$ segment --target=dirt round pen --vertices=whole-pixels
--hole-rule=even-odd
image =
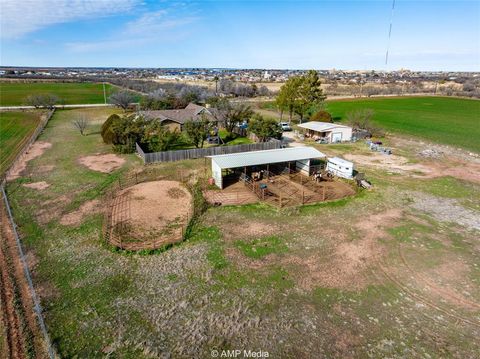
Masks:
[[[107,203],[103,230],[104,238],[109,244],[121,249],[134,251],[143,250],[155,250],[183,240],[187,228],[193,216],[193,196],[182,181],[155,177],[141,172],[119,182],[117,187],[113,189],[107,196]]]

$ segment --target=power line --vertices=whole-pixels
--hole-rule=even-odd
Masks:
[[[388,40],[386,54],[385,61],[385,65],[388,65],[389,52],[390,44],[392,29],[392,25],[394,12],[395,4],[395,0],[393,0],[392,5],[391,15],[390,20],[389,31],[388,36]]]

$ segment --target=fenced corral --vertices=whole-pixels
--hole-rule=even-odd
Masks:
[[[17,155],[11,163],[10,167],[4,173],[0,173],[0,185],[5,185],[8,177],[11,171],[14,166],[26,153],[30,147],[36,140],[42,132],[50,119],[53,115],[56,109],[51,109],[46,115],[42,117],[40,122],[34,131],[30,136],[25,138],[18,146],[19,150]]]
[[[195,204],[195,198],[193,198],[191,205],[186,212],[179,216],[175,223],[171,223],[163,228],[156,230],[141,228],[132,218],[138,218],[138,214],[132,213],[132,201],[137,200],[131,193],[137,185],[157,182],[160,181],[168,182],[175,181],[180,183],[188,189],[189,193],[194,191],[194,185],[187,182],[191,178],[187,173],[179,171],[166,176],[159,173],[158,169],[152,168],[148,168],[141,172],[135,172],[119,179],[109,191],[105,195],[105,208],[102,232],[104,241],[109,244],[117,248],[134,251],[143,250],[154,250],[163,248],[174,243],[182,241],[185,237],[188,228],[193,218],[195,218],[199,210]],[[157,217],[161,217],[163,213],[158,213]],[[150,200],[149,196],[145,200]],[[179,201],[185,201],[184,198]]]
[[[205,190],[207,201],[214,204],[237,205],[262,201],[279,208],[296,206],[334,200],[353,195],[357,192],[353,185],[332,176],[327,176],[324,170],[324,165],[315,165],[315,175],[307,176],[305,173],[285,167],[272,165],[269,170],[262,169],[261,172],[256,172],[255,175],[262,175],[258,178],[253,178],[245,173],[233,174],[226,179],[230,182],[223,190]],[[322,176],[318,176],[317,173],[322,173]],[[241,187],[237,186],[241,183]]]
[[[246,152],[265,150],[277,149],[282,147],[282,142],[278,140],[272,139],[271,141],[267,142],[229,146],[219,146],[204,148],[168,151],[147,153],[142,150],[141,146],[136,143],[136,152],[141,159],[147,164],[162,162],[171,162],[192,159],[202,158],[208,156]]]

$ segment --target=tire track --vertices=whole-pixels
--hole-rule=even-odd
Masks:
[[[411,297],[421,302],[427,306],[440,312],[454,319],[458,320],[476,327],[480,328],[480,322],[473,321],[441,307],[417,293],[410,289],[398,279],[388,271],[385,267],[380,261],[376,261],[377,266],[382,272],[384,276],[392,282],[400,289]]]
[[[400,244],[398,244],[398,252],[402,262],[415,278],[426,285],[428,287],[434,292],[438,293],[440,296],[447,297],[470,308],[472,307],[480,309],[480,304],[463,297],[447,291],[439,287],[436,283],[432,283],[429,279],[425,277],[413,269],[411,267],[406,260],[402,250]]]

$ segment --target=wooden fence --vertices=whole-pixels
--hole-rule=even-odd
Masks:
[[[179,150],[148,153],[145,153],[140,146],[136,142],[136,152],[143,160],[145,164],[160,162],[171,162],[192,159],[202,158],[208,156],[245,152],[274,149],[282,148],[282,142],[278,140],[272,140],[268,142],[249,144],[236,145],[232,146],[220,146],[196,149]]]

